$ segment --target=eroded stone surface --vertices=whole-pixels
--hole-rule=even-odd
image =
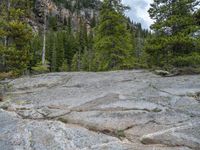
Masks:
[[[185,125],[181,125],[177,127],[173,127],[169,129],[163,130],[161,130],[157,132],[145,135],[141,138],[142,143],[147,144],[163,144],[171,146],[186,146],[195,150],[199,150],[200,146],[199,131],[200,133],[200,122],[189,122]]]
[[[10,91],[6,94],[3,102],[0,102],[0,131],[0,148],[7,150],[28,149],[43,150],[55,150],[59,149],[68,150],[147,150],[200,150],[200,134],[200,103],[199,99],[200,85],[200,75],[193,76],[161,77],[144,70],[135,70],[131,71],[122,71],[95,73],[53,73],[21,78],[9,82]]]
[[[13,113],[10,113],[0,110],[0,145],[0,149],[5,150],[13,150],[17,149],[24,150],[30,150],[34,149],[39,150],[77,150],[84,149],[88,150],[92,147],[98,147],[103,145],[107,147],[107,149],[111,149],[112,146],[118,147],[117,150],[131,149],[131,144],[127,142],[125,144],[118,139],[114,137],[108,136],[101,133],[96,133],[79,126],[69,124],[67,125],[63,123],[56,121],[52,121],[42,120],[38,121],[34,120],[23,120],[19,117]]]

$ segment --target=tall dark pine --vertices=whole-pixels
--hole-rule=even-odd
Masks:
[[[12,71],[18,74],[23,73],[27,68],[30,57],[29,49],[30,51],[29,43],[32,37],[32,32],[25,19],[28,15],[30,10],[30,1],[26,0],[1,0],[0,7],[0,57],[1,55],[0,62],[1,69],[0,71]]]
[[[199,1],[197,0],[153,0],[155,1],[151,4],[151,8],[149,10],[150,17],[155,20],[155,22],[151,27],[155,34],[150,39],[146,48],[147,53],[151,54],[151,59],[150,59],[153,64],[160,65],[162,66],[169,63],[171,58],[183,55],[187,55],[196,50],[195,47],[196,43],[195,39],[190,35],[198,30],[197,24],[195,23],[195,19],[193,16],[195,8],[199,3]]]
[[[104,0],[103,3],[100,13],[100,18],[99,23],[96,28],[94,44],[95,54],[94,68],[99,71],[104,70],[122,69],[130,67],[131,58],[132,43],[131,36],[128,30],[127,29],[127,21],[124,16],[123,13],[126,7],[125,7],[121,4],[121,0]]]

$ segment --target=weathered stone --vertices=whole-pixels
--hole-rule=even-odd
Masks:
[[[119,71],[95,73],[52,73],[20,78],[9,82],[10,89],[5,95],[4,101],[0,103],[0,108],[5,109],[0,111],[0,148],[7,150],[27,149],[70,150],[147,150],[153,149],[158,150],[196,150],[199,148],[200,130],[198,126],[200,111],[199,95],[200,87],[200,75],[190,76],[180,76],[165,78],[156,75],[144,70],[134,70],[132,71]]]
[[[131,110],[129,111],[98,111],[76,112],[72,112],[71,114],[64,116],[61,117],[62,120],[67,120],[65,121],[70,122],[75,124],[79,124],[88,128],[99,131],[108,132],[108,133],[113,132],[119,130],[124,130],[131,127],[135,125],[144,124],[152,120],[151,116],[144,111],[136,110]]]
[[[199,150],[200,146],[200,122],[190,122],[186,125],[180,126],[172,128],[166,130],[162,130],[154,133],[145,135],[141,138],[141,142],[145,144],[164,144],[170,146],[185,146],[195,150]]]
[[[55,121],[42,121],[28,120],[24,121],[17,117],[14,113],[10,113],[0,110],[0,145],[2,150],[15,150],[19,149],[26,150],[32,149],[39,150],[78,150],[83,149],[88,150],[92,147],[96,147],[98,148],[102,146],[106,146],[108,150],[112,148],[113,146],[118,147],[118,150],[127,150],[127,147],[131,147],[131,143],[124,143],[117,139],[118,138],[108,136],[100,133],[96,133],[75,125],[66,125],[62,123]]]
[[[30,25],[34,28],[32,29],[40,27],[38,28],[43,29],[42,27],[44,23],[44,20],[45,14],[48,15],[55,17],[56,17],[58,22],[62,23],[69,18],[71,18],[72,28],[72,30],[78,31],[77,30],[79,26],[79,19],[82,18],[82,21],[86,23],[88,31],[89,30],[91,29],[91,24],[93,20],[93,19],[97,17],[99,13],[99,8],[101,4],[101,1],[99,0],[93,0],[93,2],[92,4],[87,6],[85,5],[79,5],[79,9],[75,8],[78,7],[73,5],[77,2],[75,0],[71,0],[67,2],[71,4],[70,8],[66,8],[60,1],[59,4],[55,3],[55,1],[51,0],[35,0],[35,5],[33,14],[35,14],[29,19],[32,21],[28,21]],[[77,11],[72,11],[75,9]],[[33,24],[32,22],[34,22],[34,26]],[[79,11],[78,13],[76,12]]]
[[[133,142],[138,141],[139,141],[142,136],[148,134],[149,134],[160,131],[160,130],[164,130],[165,129],[170,128],[170,126],[160,125],[153,122],[149,122],[148,124],[145,124],[134,126],[132,128],[125,131],[126,138],[127,138],[131,141]]]
[[[163,76],[171,75],[170,74],[168,71],[162,70],[155,70],[155,72],[154,70],[155,74]]]

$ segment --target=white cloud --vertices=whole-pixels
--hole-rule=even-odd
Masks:
[[[143,28],[149,28],[149,27],[153,22],[153,20],[149,17],[148,10],[150,6],[150,4],[154,1],[152,0],[123,0],[123,2],[125,5],[129,5],[131,7],[131,11],[130,9],[126,14],[135,22],[139,22],[141,23]]]

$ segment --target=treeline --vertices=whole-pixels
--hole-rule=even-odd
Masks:
[[[189,67],[200,68],[200,11],[198,7],[199,2],[196,0],[180,1],[172,0],[154,0],[149,11],[150,17],[156,21],[151,27],[152,32],[142,29],[141,24],[132,22],[129,18],[125,17],[124,11],[129,8],[123,5],[120,0],[104,0],[99,11],[99,17],[94,19],[90,24],[80,17],[78,29],[74,30],[72,23],[72,18],[67,18],[61,25],[55,16],[44,16],[44,29],[37,33],[33,33],[26,20],[29,16],[32,4],[27,0],[16,0],[12,1],[6,0],[2,0],[0,7],[0,68],[1,72],[8,72],[13,74],[36,73],[48,72],[71,71],[103,71],[123,69],[144,68],[149,68],[156,67],[164,69],[171,69],[175,67]],[[81,1],[75,1],[74,6],[89,7],[95,1],[85,0],[82,4],[77,4]],[[61,3],[68,7],[72,7],[71,1],[53,0],[57,3]]]
[[[2,32],[1,36],[1,45],[3,48],[1,52],[1,72],[13,72],[19,74],[25,73],[65,71],[96,71],[131,68],[135,62],[139,64],[139,59],[135,61],[132,56],[136,54],[135,48],[137,47],[138,58],[141,56],[144,40],[144,39],[149,33],[141,28],[141,24],[133,24],[129,19],[124,17],[123,12],[114,10],[114,7],[122,7],[117,5],[122,4],[118,3],[108,6],[108,1],[106,1],[100,13],[100,19],[98,20],[93,19],[89,25],[82,17],[80,20],[78,29],[74,30],[71,17],[67,18],[64,23],[61,24],[56,16],[52,16],[49,14],[44,22],[45,28],[38,33],[32,33],[30,27],[27,23],[25,18],[31,13],[25,11],[29,9],[23,6],[27,5],[28,6],[33,5],[28,0],[20,1],[10,1],[9,5],[6,0],[1,3],[2,11],[2,21],[8,22],[7,17],[12,21],[20,22],[25,26],[18,26],[23,29],[16,30],[18,39],[17,44],[22,42],[23,48],[16,45],[12,34],[3,34],[7,29],[9,31],[6,24],[1,24],[0,28]],[[24,12],[17,18],[11,18],[8,14],[14,9]],[[109,21],[107,25],[111,27],[104,27],[101,29],[101,22],[104,24],[103,20],[101,20],[101,16],[107,17],[105,16],[110,13],[110,19],[104,22]],[[108,44],[108,47],[105,47],[108,51],[100,57],[100,53],[104,53],[100,48],[98,43],[104,44]],[[42,63],[42,58],[44,46],[44,33],[45,35],[45,64]],[[98,39],[100,35],[106,33],[108,30],[108,34],[104,38],[100,38],[100,42]],[[14,48],[13,53],[8,53],[11,46]],[[5,45],[5,38],[9,41],[10,45]],[[124,53],[123,62],[121,58],[120,53]],[[110,41],[106,41],[108,36],[110,36]],[[106,59],[111,62],[102,62]],[[110,47],[110,43],[114,43],[112,47]],[[15,7],[17,3],[20,7]],[[138,45],[136,41],[141,41]],[[102,42],[111,42],[109,43],[100,43]],[[19,30],[24,31],[22,34]],[[128,55],[129,59],[125,60]],[[119,54],[115,56],[115,52]],[[21,60],[24,56],[25,60]],[[108,57],[113,56],[113,59]],[[126,51],[126,44],[128,49]],[[99,22],[97,26],[96,22]],[[112,32],[112,36],[109,35]],[[113,38],[116,41],[112,41]],[[120,40],[123,43],[119,43]],[[112,61],[115,61],[112,65]],[[118,46],[120,46],[118,51]],[[85,1],[84,5],[86,5]],[[119,64],[123,63],[123,65]]]
[[[31,43],[31,52],[33,55],[31,62],[30,70],[41,70],[45,69],[44,71],[48,70],[52,72],[59,71],[75,71],[86,70],[86,66],[89,64],[84,63],[83,58],[86,54],[87,53],[92,53],[93,45],[93,34],[92,30],[88,31],[86,23],[80,21],[80,23],[77,31],[71,30],[74,28],[69,25],[63,26],[61,30],[60,28],[55,26],[56,22],[53,23],[48,25],[48,31],[46,34],[46,52],[45,57],[46,59],[45,64],[47,65],[43,66],[41,63],[41,52],[43,45],[43,33],[36,36],[34,38]],[[47,67],[46,69],[43,67]]]
[[[96,36],[102,34],[98,32],[98,27],[95,22],[89,25],[83,20],[80,20],[78,30],[73,30],[72,24],[70,18],[68,18],[67,23],[61,26],[57,24],[57,19],[53,17],[49,17],[47,26],[49,31],[46,34],[46,65],[42,65],[41,60],[41,52],[43,45],[43,33],[35,36],[31,43],[31,48],[32,58],[30,66],[30,72],[39,71],[49,71],[53,72],[58,71],[99,71],[103,70],[124,69],[118,66],[117,65],[112,67],[105,68],[101,68],[97,65],[102,65],[105,58],[105,54],[102,50],[103,56],[103,60],[101,60],[97,57],[98,53],[98,45],[103,39],[102,37],[99,41]],[[129,51],[131,52],[125,55],[135,56],[129,62],[129,68],[134,66],[139,68],[142,63],[140,63],[140,56],[141,56],[144,43],[144,39],[150,34],[147,30],[143,30],[140,23],[134,24],[128,19],[122,16],[120,22],[118,16],[116,16],[116,20],[119,24],[119,28],[114,26],[107,29],[109,32],[113,32],[113,35],[109,38],[112,40],[109,42],[115,42],[117,45],[120,40],[124,43],[119,43],[121,48],[123,48],[121,52],[126,51],[125,46],[127,41],[123,42],[124,34],[128,34],[127,40],[129,40],[130,47]],[[117,39],[117,41],[111,41],[115,38],[119,38],[116,36],[119,35],[121,39]],[[107,48],[107,51],[111,50],[110,43]],[[105,33],[106,29],[103,28],[101,32]],[[122,31],[120,31],[121,25],[123,25]],[[128,62],[125,56],[123,60]],[[114,45],[113,50],[118,48]],[[115,53],[115,51],[111,52],[109,53]],[[129,69],[126,67],[123,68],[125,69]],[[113,22],[115,20],[109,20]],[[115,61],[111,59],[110,61]],[[114,32],[118,31],[118,33]],[[110,57],[109,55],[106,57]],[[120,23],[123,22],[123,24]]]

